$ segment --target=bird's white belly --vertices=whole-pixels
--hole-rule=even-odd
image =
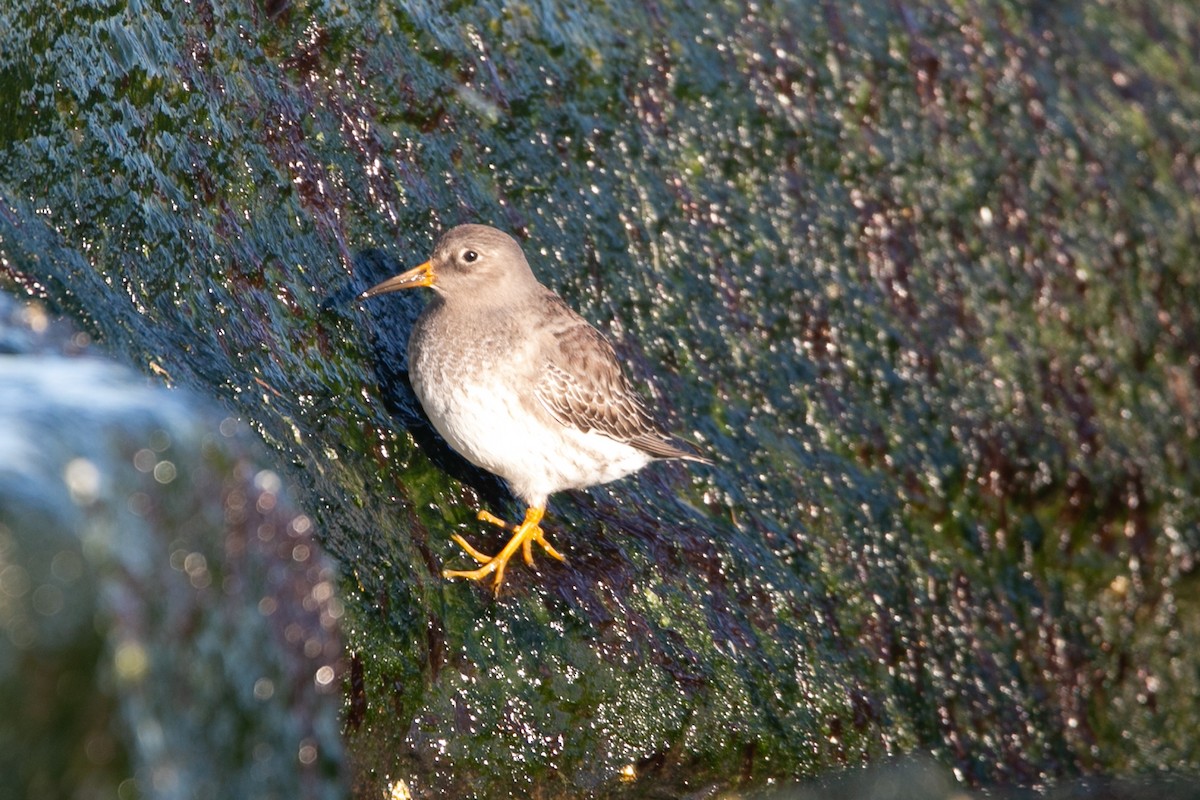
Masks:
[[[434,426],[452,447],[471,462],[505,479],[516,494],[530,504],[544,504],[546,497],[553,492],[603,483],[622,477],[646,465],[652,459],[641,450],[594,432],[585,433],[562,425],[548,415],[521,403],[503,383],[486,376],[459,375],[451,388],[431,397],[417,380],[414,385],[422,405]]]

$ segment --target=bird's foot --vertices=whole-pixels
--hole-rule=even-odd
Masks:
[[[520,547],[526,564],[533,567],[532,544],[536,542],[550,555],[560,561],[565,561],[564,557],[548,543],[539,524],[544,514],[544,508],[529,507],[522,523],[511,525],[485,511],[479,512],[479,519],[512,531],[514,535],[500,552],[494,556],[488,556],[473,547],[457,534],[452,536],[453,540],[481,565],[478,569],[469,571],[443,570],[443,578],[465,578],[471,580],[481,580],[494,572],[493,587],[495,594],[499,593],[507,563]]]
[[[522,545],[524,559],[528,566],[533,566],[533,560],[531,546],[536,542],[550,555],[557,560],[565,562],[565,558],[546,540],[544,534],[539,525],[533,535],[524,539]],[[525,522],[515,525],[509,523],[485,510],[480,510],[476,516],[480,520],[516,533],[528,522],[528,514]],[[455,540],[474,558],[481,563],[485,563],[491,559],[481,554],[455,534]]]
[[[519,527],[519,525],[509,523],[485,510],[480,510],[477,514],[477,519],[502,528],[515,532]]]

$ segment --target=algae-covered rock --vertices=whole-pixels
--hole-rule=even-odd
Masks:
[[[1199,768],[1196,559],[1200,546],[1200,373],[1196,358],[1200,228],[1198,11],[1183,3],[860,2],[527,4],[493,3],[93,4],[10,0],[0,17],[0,266],[7,284],[41,299],[146,372],[219,399],[258,431],[340,570],[348,659],[343,720],[357,791],[364,796],[692,796],[748,789],[912,751],[928,752],[963,785],[1043,787],[1074,775]],[[514,232],[541,278],[606,333],[662,418],[716,459],[713,470],[659,464],[613,486],[553,497],[546,532],[569,562],[511,569],[503,596],[439,577],[462,561],[453,532],[488,550],[504,535],[475,522],[476,507],[513,515],[502,486],[457,461],[429,431],[405,386],[404,333],[421,299],[388,297],[365,308],[351,299],[372,272],[422,262],[440,229],[473,220]]]

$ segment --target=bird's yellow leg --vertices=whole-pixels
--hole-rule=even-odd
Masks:
[[[479,520],[516,533],[520,525],[511,524],[485,510],[481,510],[476,514]],[[469,544],[465,539],[457,534],[453,534],[451,538],[474,559],[481,564],[486,564],[492,558],[482,553]],[[525,538],[523,545],[523,552],[526,563],[532,566],[532,558],[530,546],[533,538]]]
[[[544,533],[539,526],[532,538],[552,557],[562,562],[566,561],[565,557],[559,553],[556,549],[551,546],[544,536]],[[528,551],[528,543],[526,547]]]
[[[533,566],[531,545],[536,542],[550,555],[561,562],[567,560],[558,551],[549,544],[539,526],[535,535],[525,540],[523,544],[523,557],[528,565]],[[508,523],[485,510],[481,510],[477,514],[478,520],[515,532],[521,526]],[[474,558],[481,563],[486,563],[489,559],[468,544],[459,535],[453,535],[454,540]]]
[[[544,508],[530,506],[522,523],[510,527],[515,533],[501,551],[493,557],[488,557],[469,545],[460,537],[456,535],[452,538],[472,557],[482,564],[478,569],[469,571],[443,570],[443,578],[465,578],[471,580],[480,580],[495,572],[493,583],[494,591],[498,594],[503,581],[503,575],[508,562],[518,549],[522,550],[527,563],[532,564],[531,542],[536,542],[551,555],[559,560],[565,560],[546,540],[540,526],[540,522],[544,515]],[[498,521],[501,526],[509,528],[508,524]],[[494,517],[485,521],[491,522]]]
[[[493,525],[515,532],[519,526],[508,523],[485,510],[480,510],[476,517],[481,521],[487,522]]]
[[[491,560],[491,557],[484,554],[472,546],[461,536],[457,534],[453,534],[451,538],[456,543],[473,558],[478,562],[482,564],[486,563]]]

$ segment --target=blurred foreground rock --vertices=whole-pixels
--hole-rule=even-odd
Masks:
[[[156,388],[127,368],[87,353],[87,338],[0,294],[0,795],[5,797],[318,798],[342,796],[337,621],[342,613],[334,592],[336,575],[313,539],[311,522],[288,505],[279,476],[256,466],[248,438],[233,419],[223,419],[185,393]]]

